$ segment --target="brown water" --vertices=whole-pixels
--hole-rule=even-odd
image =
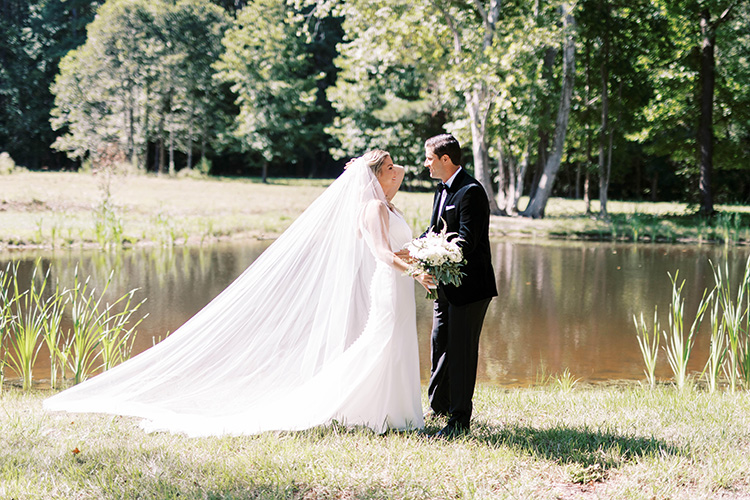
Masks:
[[[710,261],[723,266],[727,262],[734,284],[741,280],[750,249],[593,243],[557,243],[538,245],[512,241],[494,241],[493,255],[499,295],[490,305],[480,343],[479,379],[487,384],[524,386],[535,383],[543,375],[560,374],[567,368],[574,377],[585,381],[642,380],[644,366],[636,339],[632,315],[643,313],[649,323],[657,305],[665,328],[672,287],[668,272],[685,280],[686,323],[691,322],[696,305],[705,288],[714,285]],[[232,282],[271,242],[249,242],[198,248],[128,250],[116,254],[72,251],[41,255],[45,266],[51,266],[52,276],[58,277],[62,286],[72,286],[76,264],[82,276],[92,275],[92,283],[101,288],[112,269],[114,276],[108,295],[112,300],[135,288],[139,288],[135,298],[148,298],[140,311],[149,315],[140,326],[134,351],[139,352],[177,328]],[[429,337],[431,325],[431,302],[424,300],[422,290],[416,290],[418,323],[422,376],[425,381],[429,371]],[[691,358],[691,369],[701,371],[709,352],[706,328],[697,339]],[[21,277],[28,280],[36,255],[19,253],[0,256],[3,268],[9,259],[21,261]],[[48,378],[46,352],[42,351],[34,373],[35,379]],[[669,379],[670,373],[665,354],[661,351],[657,375]]]

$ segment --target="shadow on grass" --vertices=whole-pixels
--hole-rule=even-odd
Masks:
[[[604,479],[610,469],[616,468],[642,457],[650,457],[664,455],[684,455],[686,450],[652,437],[630,436],[608,431],[561,427],[543,429],[521,426],[498,427],[494,426],[477,426],[472,435],[466,438],[494,447],[501,446],[513,448],[539,458],[551,460],[559,464],[571,464],[579,467],[578,478],[573,478],[581,482]]]

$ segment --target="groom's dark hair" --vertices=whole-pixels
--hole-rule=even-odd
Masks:
[[[455,166],[461,165],[461,148],[459,143],[455,137],[450,134],[442,134],[429,138],[425,143],[425,147],[430,150],[439,158],[447,154]]]

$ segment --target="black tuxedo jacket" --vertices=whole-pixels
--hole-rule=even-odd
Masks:
[[[450,303],[460,306],[497,296],[496,282],[491,260],[491,253],[488,233],[490,213],[487,195],[482,185],[462,168],[457,175],[447,193],[442,215],[438,213],[442,193],[440,189],[435,194],[432,216],[430,225],[434,232],[440,232],[446,223],[447,231],[456,233],[464,240],[460,243],[466,263],[462,268],[465,275],[460,286],[449,285],[440,285]]]

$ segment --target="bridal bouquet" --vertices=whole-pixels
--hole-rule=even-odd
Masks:
[[[405,246],[413,260],[406,273],[412,277],[423,273],[428,273],[432,275],[437,283],[459,285],[464,274],[460,269],[465,263],[461,249],[457,243],[462,239],[456,236],[456,233],[447,233],[445,227],[440,233],[436,233],[431,230],[421,237],[413,240]],[[433,300],[437,298],[437,289],[431,289],[426,297]]]

